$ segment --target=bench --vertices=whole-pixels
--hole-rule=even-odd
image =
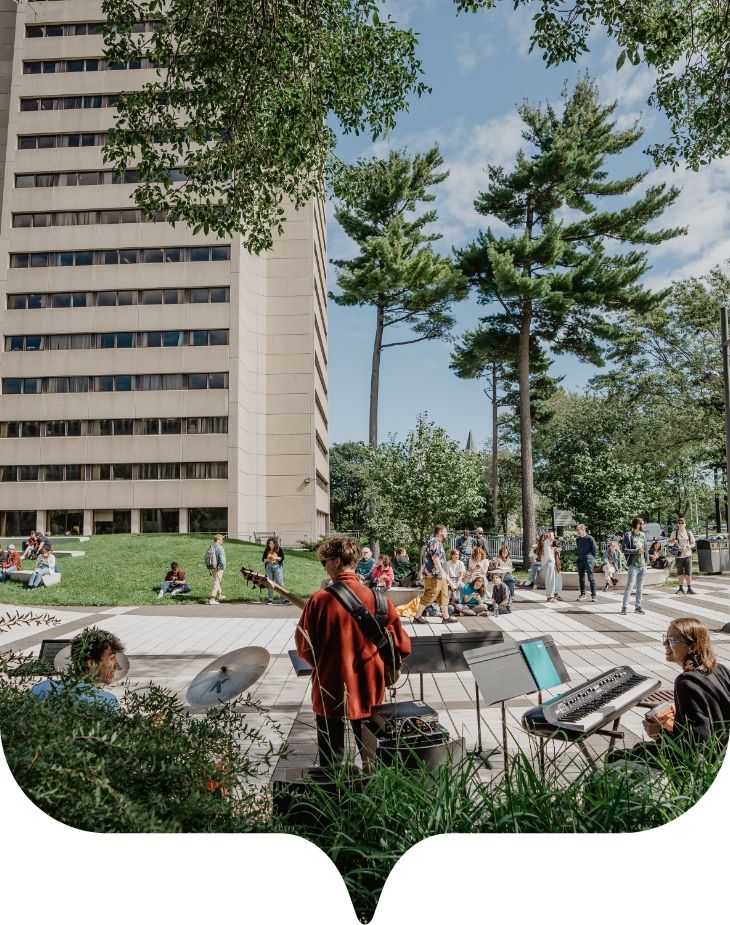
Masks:
[[[656,586],[664,584],[669,577],[670,567],[663,569],[646,568],[643,584],[643,588]],[[563,590],[579,590],[578,571],[561,571]],[[626,584],[627,572],[617,572],[614,577],[618,580],[616,589],[624,589]],[[605,577],[603,572],[594,574],[597,589],[602,590],[605,585]],[[544,585],[542,573],[538,573],[536,587],[543,589]],[[518,587],[515,593],[519,593]]]
[[[394,586],[386,590],[386,595],[393,605],[397,607],[407,604],[416,597],[421,597],[424,593],[423,587],[407,587]]]
[[[28,585],[33,570],[20,570],[18,571],[9,573],[9,580]],[[43,576],[41,580],[45,587],[49,587],[57,585],[61,583],[61,574],[56,572]]]

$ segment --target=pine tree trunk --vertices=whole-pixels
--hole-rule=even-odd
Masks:
[[[384,326],[384,309],[381,303],[376,306],[377,313],[376,320],[376,327],[372,358],[370,400],[369,421],[369,444],[373,450],[377,448],[378,442],[378,409],[380,365],[382,352],[382,345]]]
[[[495,533],[499,533],[499,494],[498,471],[498,413],[497,390],[497,363],[492,363],[492,395],[491,399],[492,409],[492,496],[493,518],[493,528]]]
[[[378,416],[379,380],[384,324],[384,309],[382,303],[376,305],[376,327],[372,358],[369,421],[369,444],[372,450],[377,449],[378,441]],[[380,554],[379,537],[372,536],[371,541],[373,556],[377,559]]]
[[[532,435],[531,422],[530,397],[530,339],[532,306],[530,301],[526,301],[523,310],[519,342],[519,373],[521,464],[521,484],[523,535],[523,563],[525,568],[529,569],[531,549],[535,542],[535,504],[533,484]]]

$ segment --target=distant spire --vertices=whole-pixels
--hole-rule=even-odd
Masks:
[[[468,436],[466,444],[465,451],[469,453],[476,453],[477,449],[476,444],[473,437],[472,431],[470,429]]]

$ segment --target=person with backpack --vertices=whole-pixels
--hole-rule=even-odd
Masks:
[[[214,536],[214,543],[207,550],[205,556],[205,565],[208,569],[213,581],[211,595],[208,603],[211,605],[217,605],[225,597],[221,592],[221,585],[224,572],[226,568],[226,555],[223,546],[224,537],[221,533]]]
[[[359,751],[363,754],[362,721],[370,716],[373,707],[382,703],[386,688],[386,674],[393,680],[391,673],[411,651],[410,640],[392,603],[377,589],[368,589],[355,574],[355,566],[362,553],[354,539],[340,534],[324,539],[316,553],[332,583],[328,586],[314,593],[306,603],[295,632],[296,646],[299,656],[312,665],[312,705],[316,721],[319,765],[326,767],[341,764],[345,757],[345,723],[349,720]]]
[[[696,540],[694,534],[687,528],[685,518],[680,518],[675,529],[668,540],[669,551],[674,554],[678,583],[677,594],[684,593],[693,595],[696,593],[691,585],[692,554],[696,546]]]

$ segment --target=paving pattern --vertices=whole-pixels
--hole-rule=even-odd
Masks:
[[[216,607],[192,606],[141,608],[85,608],[49,611],[62,621],[57,627],[18,627],[0,635],[0,649],[37,654],[42,639],[65,638],[94,623],[117,634],[124,641],[131,665],[127,682],[134,685],[161,684],[175,692],[183,699],[191,679],[214,658],[244,646],[263,646],[271,654],[268,669],[250,691],[278,723],[291,751],[276,772],[313,765],[316,748],[308,678],[296,676],[287,653],[294,645],[294,633],[299,611],[288,605],[239,604]],[[671,688],[677,668],[665,662],[660,638],[672,618],[682,615],[698,616],[710,629],[720,630],[730,619],[730,582],[725,576],[695,578],[696,596],[676,595],[673,588],[652,589],[644,594],[644,614],[620,615],[621,594],[599,592],[597,603],[577,603],[575,591],[563,595],[574,599],[547,605],[544,592],[519,589],[512,614],[492,618],[464,617],[459,624],[445,625],[435,618],[426,627],[403,620],[410,635],[433,635],[499,627],[507,638],[518,642],[536,635],[551,634],[570,673],[570,684],[548,692],[551,696],[620,664],[660,679],[664,688]],[[474,678],[467,671],[449,674],[425,674],[423,699],[438,711],[440,720],[453,737],[463,737],[468,750],[476,748],[477,726]],[[494,754],[489,762],[495,771],[502,766],[502,753],[495,750],[501,739],[501,709],[497,706],[481,708],[483,749]],[[525,710],[537,702],[536,694],[510,700],[507,707],[510,749],[530,747],[530,738],[521,728],[520,719]],[[644,710],[637,707],[624,715],[622,723],[628,745],[642,735],[641,720]],[[397,697],[404,700],[419,699],[419,676],[405,679]],[[718,633],[714,638],[720,659],[730,665],[730,633]],[[597,748],[605,748],[605,741],[593,736]]]

